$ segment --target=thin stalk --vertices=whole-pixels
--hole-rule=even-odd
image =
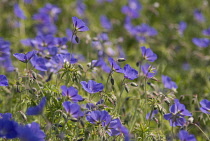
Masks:
[[[205,137],[210,141],[209,137],[208,137],[202,129],[196,124],[194,124],[205,136]]]
[[[121,101],[122,94],[124,90],[123,86],[124,84],[125,78],[124,78],[121,83],[121,86],[120,95],[117,101],[118,101],[116,108],[117,106],[117,113],[120,113]]]

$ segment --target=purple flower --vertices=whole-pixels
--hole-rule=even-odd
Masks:
[[[85,106],[85,108],[91,111],[93,111],[96,107],[96,105],[92,103],[87,103]],[[89,111],[86,112],[89,113]]]
[[[149,118],[150,120],[154,118],[154,117],[158,112],[158,110],[154,110],[150,112],[146,115],[146,119],[148,120]]]
[[[114,0],[97,0],[97,2],[101,3],[106,2],[112,2]]]
[[[183,35],[184,32],[187,27],[187,23],[183,21],[179,23],[178,30],[180,35]]]
[[[66,33],[68,41],[74,43],[75,44],[77,44],[81,41],[78,40],[77,42],[76,38],[77,36],[73,34],[72,30],[68,29],[66,29]],[[78,39],[79,39],[79,38],[78,37]]]
[[[27,115],[41,115],[43,112],[43,110],[46,104],[46,97],[43,97],[40,102],[39,105],[32,107],[28,108],[26,112]]]
[[[137,0],[129,0],[128,3],[128,5],[127,6],[123,6],[121,10],[122,12],[123,13],[130,17],[131,18],[137,18],[141,15],[139,14],[141,9],[141,5],[139,1]]]
[[[70,98],[71,101],[76,102],[83,101],[84,99],[79,95],[78,94],[78,90],[76,88],[72,87],[67,88],[66,86],[61,86],[62,91],[62,95],[64,96],[68,96],[66,97]]]
[[[99,40],[104,41],[102,42],[107,41],[109,40],[109,39],[108,35],[106,34],[108,33],[102,33],[98,35]]]
[[[84,114],[81,110],[80,106],[76,103],[72,103],[68,101],[64,101],[66,102],[62,102],[64,103],[62,104],[65,110],[68,114],[74,118],[78,119],[79,118],[83,116]]]
[[[116,136],[122,134],[124,134],[125,137],[129,137],[129,133],[128,129],[124,126],[122,124],[119,118],[115,118],[117,119],[112,119],[107,125],[109,126],[105,128],[107,129],[106,131],[109,135],[110,136]]]
[[[157,59],[157,55],[154,53],[153,52],[150,48],[145,48],[144,46],[140,48],[143,56],[147,61],[153,62]]]
[[[162,81],[164,85],[165,88],[172,89],[177,89],[178,88],[175,82],[171,80],[171,78],[167,76],[162,75]]]
[[[86,8],[86,6],[83,1],[84,0],[78,0],[76,4],[76,9],[77,13],[79,16],[83,16]]]
[[[203,48],[210,46],[210,39],[206,38],[193,38],[192,41],[196,46]]]
[[[189,63],[186,62],[182,64],[182,69],[186,71],[189,70],[190,70],[191,67]]]
[[[17,134],[16,128],[18,127],[18,123],[17,123],[14,121],[7,118],[3,118],[5,117],[1,118],[0,119],[0,138],[12,139],[17,137],[18,133]]]
[[[165,114],[164,117],[165,119],[170,121],[170,126],[182,126],[184,125],[186,121],[184,117],[187,116],[192,116],[192,115],[185,107],[185,105],[180,103],[178,99],[175,99],[174,101],[175,103],[171,106],[169,110],[172,113]]]
[[[8,86],[9,85],[8,82],[7,77],[4,75],[0,75],[0,86]]]
[[[6,41],[2,38],[0,38],[0,66],[4,67],[7,71],[13,71],[14,69],[13,64],[12,66],[12,62],[10,58],[10,42]]]
[[[64,63],[64,56],[61,54],[56,54],[55,56],[51,57],[51,59],[46,63],[46,67],[48,68],[50,72],[54,72],[54,73],[58,71],[63,67]]]
[[[102,91],[104,88],[103,84],[102,83],[98,83],[92,80],[87,81],[89,82],[83,81],[80,82],[80,83],[85,91],[87,91],[87,92],[92,94],[95,93]]]
[[[40,129],[40,125],[38,123],[34,122],[33,122],[30,124],[24,125],[26,126],[21,125],[17,128],[18,136],[18,137],[20,140],[21,141],[45,141],[45,137],[46,137],[45,133]]]
[[[158,32],[152,27],[148,25],[143,23],[144,24],[139,25],[135,27],[136,33],[135,34],[137,35],[146,37],[147,36],[154,36],[158,34]]]
[[[157,72],[156,69],[149,64],[145,64],[141,66],[141,70],[145,76],[145,77],[150,78],[154,77],[155,76]]]
[[[55,5],[54,5],[47,3],[44,7],[39,9],[39,12],[34,15],[33,14],[33,19],[39,22],[38,23],[36,26],[37,32],[38,35],[42,35],[55,34],[57,31],[56,25],[53,23],[58,19],[58,15],[61,13],[61,9],[59,8]]]
[[[104,15],[101,15],[100,18],[100,20],[102,27],[108,30],[111,30],[112,29],[112,25],[108,18]]]
[[[29,4],[33,3],[33,0],[24,0],[24,3]]]
[[[200,109],[203,113],[210,114],[210,101],[209,101],[206,99],[205,99],[200,102],[201,106]]]
[[[8,119],[8,120],[12,118],[12,114],[10,113],[0,113],[0,119],[4,118],[2,119]]]
[[[15,57],[22,62],[27,63],[36,53],[36,51],[31,51],[25,54],[21,53],[16,53],[12,55]]]
[[[124,71],[117,63],[113,58],[109,57],[108,60],[111,66],[115,71],[119,73],[123,73]]]
[[[42,24],[46,24],[47,23],[49,24],[57,20],[58,19],[58,15],[61,13],[61,9],[59,8],[55,5],[48,3],[44,6],[45,7],[40,8],[38,13],[33,16],[33,19],[42,22]]]
[[[138,76],[138,71],[130,67],[130,65],[126,64],[124,67],[124,72],[123,70],[124,75],[124,78],[132,80],[136,79]]]
[[[34,68],[40,71],[47,71],[48,68],[46,66],[47,60],[43,58],[36,56],[38,55],[33,55],[35,56],[31,59],[31,64],[32,64]]]
[[[37,35],[52,35],[56,33],[57,32],[57,28],[55,24],[49,23],[45,23],[43,24],[38,24],[34,27],[36,27]]]
[[[197,9],[195,9],[194,12],[194,18],[199,22],[205,22],[205,18],[202,13],[202,12]]]
[[[103,123],[107,121],[105,120],[109,117],[111,117],[107,111],[92,111],[88,113],[86,117],[86,120],[93,124],[103,124]]]
[[[178,136],[180,140],[181,141],[196,141],[196,139],[194,135],[188,133],[188,132],[184,130],[180,130],[178,134]]]
[[[26,16],[25,16],[23,11],[22,10],[17,3],[16,5],[15,3],[14,8],[14,12],[17,17],[21,19],[26,19]]]
[[[208,36],[210,36],[210,27],[202,31],[202,34]]]
[[[74,30],[81,32],[88,31],[89,29],[84,22],[80,19],[76,17],[72,17],[73,24],[74,28]]]

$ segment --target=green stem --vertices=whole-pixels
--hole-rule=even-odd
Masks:
[[[122,94],[124,90],[123,86],[124,84],[125,78],[124,78],[121,83],[121,86],[120,95],[117,101],[118,101],[117,104],[116,108],[117,106],[117,113],[120,113],[121,106],[121,102]]]
[[[205,136],[205,137],[210,141],[209,137],[205,134],[203,130],[196,124],[194,124]]]

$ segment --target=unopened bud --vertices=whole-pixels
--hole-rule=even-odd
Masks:
[[[80,64],[78,64],[78,66],[83,72],[84,69],[82,65]]]
[[[37,74],[33,71],[32,70],[32,75],[35,80],[37,78]]]
[[[201,115],[199,116],[198,117],[198,121],[201,121],[203,118],[203,116]]]
[[[170,101],[167,99],[164,100],[166,104],[170,105]]]
[[[126,60],[125,58],[118,58],[118,62],[122,62]]]
[[[181,101],[184,100],[185,96],[183,95],[181,95],[179,100]]]
[[[98,41],[98,38],[97,37],[93,37],[92,40],[94,41]]]
[[[88,64],[87,62],[87,67],[91,67],[91,62],[89,62]]]
[[[27,116],[21,111],[19,111],[22,117],[26,122],[27,120]]]
[[[194,97],[192,100],[192,104],[196,103],[196,99]]]
[[[78,44],[79,42],[79,37],[76,36],[75,39]]]
[[[189,123],[192,124],[194,120],[194,118],[193,117],[189,117],[188,120]]]
[[[158,79],[154,77],[150,78],[155,81],[158,81]]]
[[[129,89],[127,85],[125,85],[125,89],[127,93],[129,93]]]
[[[112,77],[110,80],[112,85],[114,85],[114,79]]]
[[[138,84],[134,83],[136,82],[131,82],[131,86],[136,87],[138,87]]]

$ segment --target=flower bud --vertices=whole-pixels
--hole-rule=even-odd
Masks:
[[[138,84],[134,83],[136,82],[131,82],[131,86],[136,87],[138,87]]]
[[[184,100],[185,96],[183,95],[181,95],[179,100],[181,101]]]
[[[125,85],[125,89],[127,93],[129,93],[129,89],[127,85]]]
[[[114,85],[114,79],[112,77],[110,80],[112,85]]]
[[[82,65],[80,64],[78,64],[78,66],[83,72],[84,69]]]
[[[189,123],[192,124],[194,120],[194,118],[193,117],[189,117],[188,120]]]
[[[123,62],[127,60],[124,58],[118,58],[118,62]]]

